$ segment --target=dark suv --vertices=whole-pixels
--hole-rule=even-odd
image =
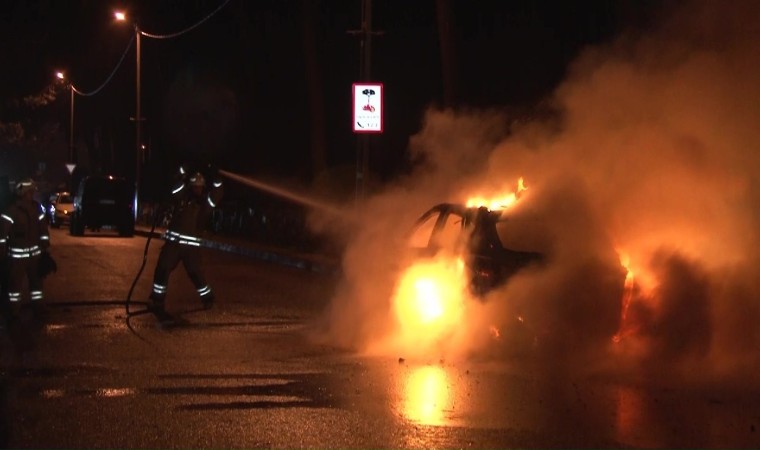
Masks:
[[[83,236],[86,229],[93,231],[98,231],[102,229],[112,229],[117,231],[120,236],[132,237],[134,233],[134,211],[133,207],[134,195],[134,188],[132,184],[122,177],[108,176],[89,176],[81,180],[77,193],[74,198],[74,210],[70,220],[70,234],[76,236]]]

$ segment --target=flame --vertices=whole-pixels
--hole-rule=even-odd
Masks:
[[[434,260],[417,262],[408,268],[402,275],[394,297],[394,307],[400,330],[399,336],[402,341],[402,345],[407,351],[427,350],[455,330],[463,315],[467,288],[467,280],[464,263],[461,258],[442,257]]]
[[[627,334],[626,326],[628,310],[634,294],[634,274],[631,268],[630,257],[626,252],[619,252],[619,256],[621,265],[626,271],[626,276],[624,282],[624,289],[622,301],[622,307],[620,325],[618,333],[613,337],[613,341],[617,343],[620,342],[624,334]]]
[[[505,195],[499,195],[495,197],[489,198],[481,196],[474,196],[469,198],[466,203],[466,207],[477,207],[484,206],[491,210],[504,209],[509,207],[513,204],[520,198],[520,194],[528,188],[524,185],[524,180],[521,176],[518,181],[516,190]]]
[[[613,338],[614,343],[619,343],[625,336],[635,334],[642,324],[637,323],[638,318],[630,314],[632,304],[641,305],[648,307],[652,307],[656,305],[656,298],[653,294],[658,286],[658,282],[656,277],[647,266],[636,265],[627,251],[618,250],[621,265],[626,271],[623,294],[621,300],[621,318],[618,332]]]
[[[462,258],[446,254],[431,260],[423,260],[415,262],[402,273],[393,297],[393,304],[399,329],[394,338],[400,350],[409,353],[424,353],[446,347],[453,339],[455,333],[461,328],[466,302],[469,297],[469,276]],[[486,206],[491,210],[508,207],[518,200],[521,192],[528,190],[521,176],[514,192],[494,198],[474,197],[467,201],[467,207]],[[498,339],[502,332],[493,326],[490,330],[492,336]]]

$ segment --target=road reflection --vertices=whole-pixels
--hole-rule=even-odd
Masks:
[[[404,445],[411,447],[440,447],[461,428],[509,430],[508,438],[545,439],[560,446],[588,446],[603,447],[629,446],[650,448],[677,447],[684,443],[698,447],[716,440],[711,434],[724,432],[707,425],[705,408],[714,409],[721,405],[696,397],[692,398],[675,389],[649,389],[618,382],[607,382],[579,377],[547,376],[542,372],[502,371],[503,367],[489,366],[487,370],[465,368],[441,364],[402,365],[390,390],[395,391],[394,409],[403,419],[417,425],[412,433],[406,435]]]
[[[436,366],[423,366],[410,369],[402,379],[403,387],[403,405],[401,409],[406,419],[425,425],[445,425],[448,421],[447,413],[453,411],[453,395],[451,382],[444,368]]]
[[[742,414],[733,415],[723,411],[724,401],[719,399],[723,395],[716,393],[702,393],[696,395],[674,388],[646,391],[641,389],[621,386],[616,389],[616,408],[615,427],[617,441],[638,447],[657,448],[668,448],[681,447],[696,448],[716,445],[730,447],[742,447],[746,445],[743,441],[740,445],[724,445],[725,436],[735,434],[735,431],[727,431],[740,424],[748,423]],[[756,448],[757,441],[753,435],[755,431],[748,425],[743,438],[749,438],[748,446]],[[715,419],[722,416],[722,420]]]
[[[631,388],[619,388],[616,392],[616,407],[615,428],[618,436],[622,442],[635,442],[639,437],[636,433],[642,429],[645,421],[644,412],[645,403],[640,393]],[[658,446],[662,443],[650,442],[649,444],[653,446]]]

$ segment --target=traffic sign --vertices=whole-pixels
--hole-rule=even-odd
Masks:
[[[383,87],[382,83],[353,83],[353,131],[356,133],[383,133]]]

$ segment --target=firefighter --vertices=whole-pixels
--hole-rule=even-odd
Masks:
[[[22,292],[25,286],[28,287],[30,303],[35,314],[41,313],[43,296],[43,280],[39,270],[41,255],[49,249],[50,239],[46,215],[42,205],[34,200],[36,185],[32,179],[24,179],[16,184],[15,189],[16,198],[0,216],[0,246],[5,256],[5,266],[7,271],[8,293],[8,300],[12,308],[17,309],[22,302]]]
[[[188,174],[181,166],[171,193],[171,218],[164,235],[165,242],[160,252],[154,273],[149,309],[161,322],[172,322],[172,317],[165,311],[165,301],[170,274],[181,260],[199,295],[204,309],[210,309],[214,303],[214,294],[204,277],[201,265],[201,235],[204,231],[212,211],[218,205],[223,193],[222,181],[216,177],[207,187],[206,178],[199,172]]]

